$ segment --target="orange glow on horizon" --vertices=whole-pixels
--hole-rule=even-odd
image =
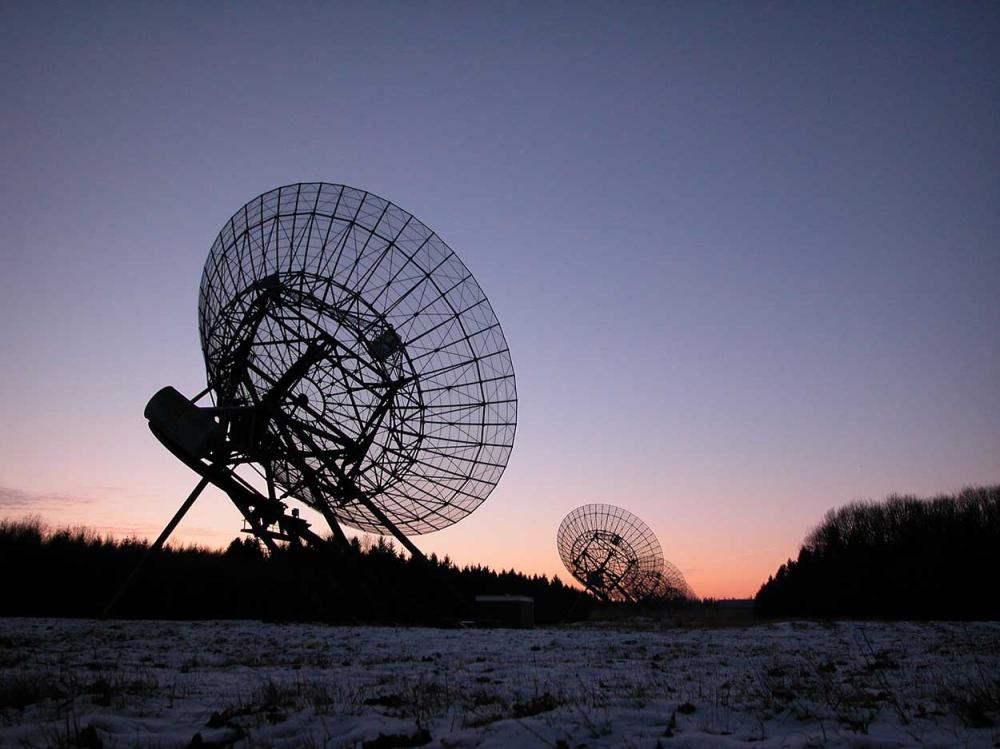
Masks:
[[[551,543],[525,539],[521,545],[506,543],[498,533],[482,537],[472,515],[451,529],[413,538],[426,555],[448,556],[457,566],[482,565],[499,571],[512,569],[525,574],[559,578],[565,584],[581,588],[562,565],[555,547],[553,527]],[[696,595],[702,598],[751,598],[781,563],[797,552],[797,544],[791,544],[786,548],[773,547],[739,553],[726,543],[712,545],[701,543],[671,555],[668,550],[666,557],[681,570]],[[233,539],[241,536],[239,515],[219,497],[202,500],[183,520],[169,541],[172,546],[194,545],[214,549],[224,549]],[[96,517],[77,508],[52,508],[32,512],[51,528],[86,527],[98,533],[119,538],[136,537],[154,540],[171,515],[168,511],[156,522],[151,508],[140,521],[123,514],[113,520],[105,512]],[[7,516],[13,518],[28,516],[14,513]],[[349,531],[348,536],[365,536]],[[398,542],[387,536],[398,549]]]

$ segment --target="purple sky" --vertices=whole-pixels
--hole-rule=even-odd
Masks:
[[[553,536],[562,516],[578,504],[607,501],[631,509],[657,532],[666,554],[700,594],[750,595],[831,506],[895,491],[927,494],[1000,481],[1000,9],[997,3],[373,4],[0,3],[0,384],[0,516],[40,512],[47,520],[154,534],[166,522],[196,480],[149,435],[141,412],[149,395],[166,383],[192,394],[205,384],[195,319],[198,283],[208,248],[225,220],[249,199],[275,186],[300,181],[340,182],[370,190],[414,213],[455,249],[488,294],[513,352],[520,402],[517,440],[507,473],[484,507],[450,530],[416,539],[423,548],[467,561],[562,574]],[[178,538],[223,545],[239,527],[238,514],[213,492],[181,523]]]

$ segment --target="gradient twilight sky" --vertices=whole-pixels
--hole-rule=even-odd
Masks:
[[[928,494],[1000,481],[1000,11],[998,3],[238,3],[0,3],[0,517],[40,513],[47,521],[156,535],[196,480],[153,439],[141,414],[149,395],[166,383],[194,395],[205,383],[195,319],[198,284],[209,246],[226,219],[249,199],[275,186],[301,181],[334,181],[370,190],[402,206],[438,232],[477,276],[503,325],[517,372],[520,420],[513,455],[501,484],[479,510],[451,529],[416,539],[418,546],[459,560],[566,576],[553,539],[561,517],[584,502],[618,503],[644,518],[699,595],[750,596],[831,506],[895,491]],[[213,489],[181,523],[176,539],[223,546],[241,526],[237,511]]]

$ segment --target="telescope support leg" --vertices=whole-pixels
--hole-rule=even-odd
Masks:
[[[195,487],[153,544],[147,549],[139,562],[121,586],[111,601],[101,614],[105,619],[115,607],[123,595],[133,582],[151,555],[162,548],[168,538],[209,482],[208,478],[203,477]]]

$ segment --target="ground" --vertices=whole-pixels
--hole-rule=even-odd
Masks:
[[[136,622],[0,618],[0,746],[161,747],[214,746],[257,747],[553,747],[791,747],[1000,746],[997,709],[1000,692],[1000,623],[782,623],[726,628],[668,628],[646,621],[524,630],[459,630],[238,622]]]

